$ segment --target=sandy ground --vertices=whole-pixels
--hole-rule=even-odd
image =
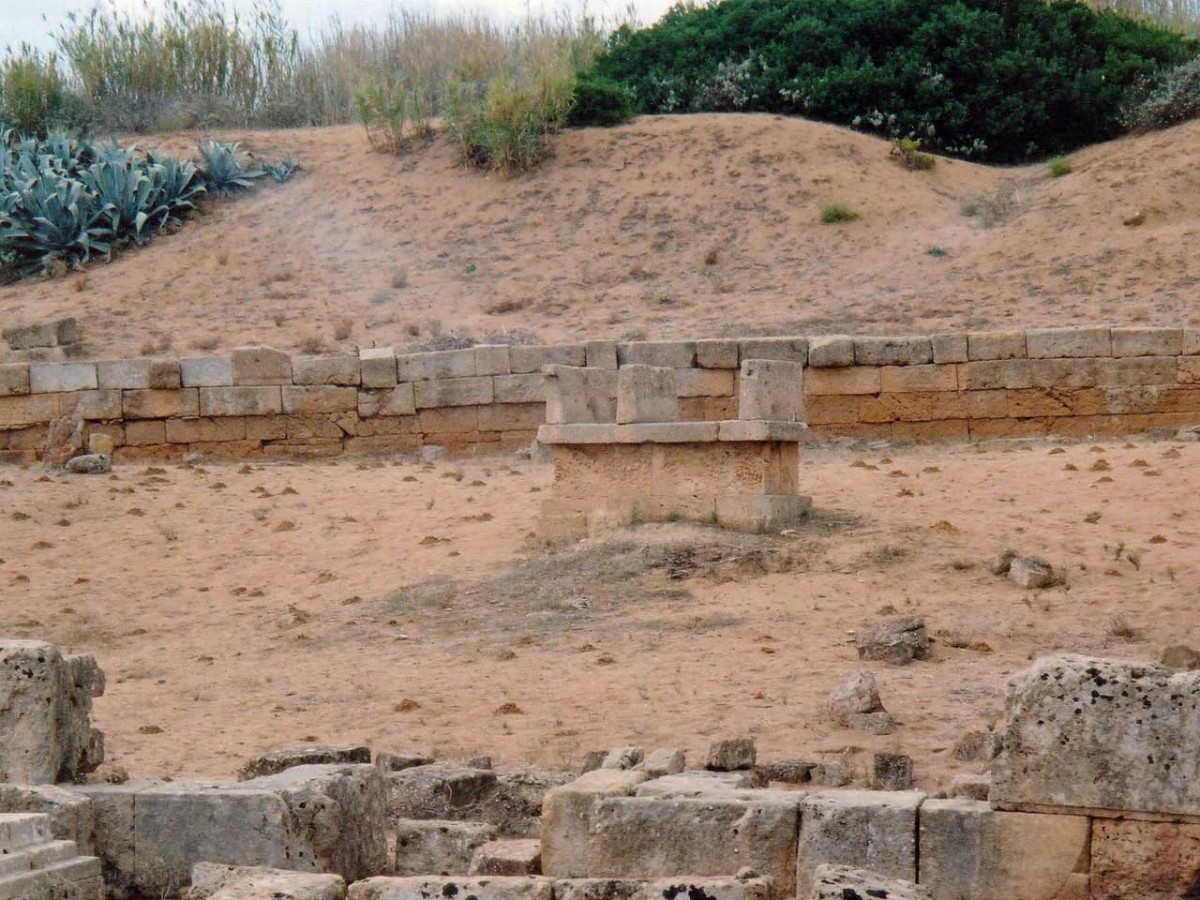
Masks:
[[[1058,649],[1150,660],[1165,643],[1200,643],[1194,593],[1200,577],[1200,444],[1112,442],[1094,446],[1039,443],[952,448],[812,449],[801,470],[819,512],[811,524],[781,538],[740,537],[681,525],[644,527],[551,554],[531,541],[538,503],[548,492],[550,467],[501,456],[467,462],[121,467],[110,477],[47,476],[38,468],[0,468],[0,635],[43,638],[97,657],[110,677],[95,718],[108,735],[111,761],[143,776],[228,776],[253,752],[303,741],[365,742],[377,749],[427,748],[450,758],[490,752],[500,765],[570,766],[587,750],[617,745],[682,746],[696,759],[712,737],[753,734],[763,759],[842,757],[864,772],[872,748],[912,753],[920,786],[934,787],[975,765],[953,759],[955,740],[1000,713],[1004,678],[1037,655]],[[932,660],[900,668],[858,661],[849,632],[887,610],[923,614],[939,639]],[[830,689],[860,667],[876,673],[885,705],[902,724],[894,735],[878,738],[831,727],[821,710]],[[1030,592],[988,572],[987,560],[1004,546],[1045,556],[1066,574],[1064,587]]]
[[[360,127],[226,134],[268,158],[293,153],[305,170],[294,180],[212,208],[177,234],[63,277],[0,288],[0,324],[76,314],[95,356],[221,353],[240,343],[265,342],[288,350],[426,344],[439,336],[527,332],[540,339],[706,337],[734,334],[915,331],[1086,323],[1199,324],[1195,294],[1200,278],[1200,122],[1079,151],[1068,176],[1052,180],[1045,165],[1002,170],[942,159],[931,172],[909,172],[888,157],[888,143],[844,129],[765,115],[646,117],[620,128],[564,132],[553,139],[554,158],[525,177],[507,178],[463,170],[445,140],[400,157],[372,153]],[[848,202],[862,214],[856,222],[822,226],[818,208],[828,199]],[[200,134],[138,139],[140,145],[192,153]],[[971,204],[988,215],[963,215]],[[1139,213],[1142,225],[1122,224]]]

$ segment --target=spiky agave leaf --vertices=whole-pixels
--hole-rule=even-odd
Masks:
[[[248,189],[253,186],[254,180],[264,177],[266,173],[259,167],[247,167],[243,164],[239,144],[208,141],[200,144],[199,149],[203,161],[199,169],[207,187],[211,191],[225,195]]]
[[[49,171],[42,175],[22,194],[20,203],[7,215],[8,226],[0,239],[0,250],[16,251],[40,264],[49,259],[60,259],[70,262],[83,262],[95,255],[107,254],[110,249],[111,231],[100,221],[105,212],[90,195],[82,181],[61,177]]]

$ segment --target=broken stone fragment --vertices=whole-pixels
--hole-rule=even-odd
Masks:
[[[238,781],[244,781],[278,773],[290,768],[302,765],[366,763],[371,762],[371,750],[365,746],[347,745],[338,746],[330,745],[310,745],[299,747],[285,748],[269,751],[248,761],[238,770]]]
[[[642,768],[649,778],[657,778],[680,773],[684,770],[686,762],[684,753],[676,749],[659,748],[648,754],[642,763]]]
[[[827,708],[831,717],[837,724],[846,725],[850,716],[857,714],[865,714],[884,711],[875,678],[870,672],[860,671],[850,677],[832,692],[827,702]]]
[[[500,840],[487,842],[478,848],[471,863],[469,875],[509,876],[528,876],[541,874],[540,857],[540,839],[519,839],[517,840]]]
[[[734,771],[753,768],[757,758],[755,743],[751,737],[740,737],[742,738],[723,739],[712,742],[709,747],[705,762],[705,768],[712,771]]]
[[[1053,568],[1048,562],[1037,557],[1019,557],[1012,560],[1007,572],[1008,578],[1024,589],[1040,589],[1050,587],[1057,583],[1057,578]]]
[[[265,867],[238,866],[201,862],[192,868],[191,886],[186,895],[188,900],[290,900],[344,900],[346,893],[346,882],[339,875],[305,873]]]
[[[857,632],[855,641],[859,659],[887,662],[896,665],[905,665],[916,659],[928,658],[930,645],[924,618],[917,616],[892,616],[866,625]]]
[[[376,753],[375,764],[384,772],[395,772],[414,767],[431,764],[434,760],[432,755],[415,751],[403,752],[393,752],[383,751]]]
[[[602,764],[602,768],[609,769],[627,770],[635,768],[644,759],[644,749],[639,747],[627,746],[613,749],[607,755]]]
[[[847,727],[853,730],[880,736],[891,734],[896,730],[897,724],[891,714],[882,710],[869,713],[856,713],[848,717],[846,723]]]
[[[85,475],[104,474],[111,472],[111,460],[108,455],[101,453],[92,453],[72,457],[66,462],[65,468],[68,473]]]
[[[1165,667],[1170,669],[1188,671],[1200,670],[1200,653],[1185,645],[1173,645],[1165,648],[1160,657],[1160,663]]]
[[[872,776],[872,788],[879,790],[907,790],[912,786],[913,778],[913,761],[909,755],[878,752],[873,755]]]
[[[819,764],[809,761],[797,759],[786,759],[764,764],[758,766],[767,782],[777,782],[791,784],[803,784],[810,780],[812,771]]]
[[[890,900],[933,900],[932,894],[913,882],[901,879],[889,878],[867,870],[844,866],[823,864],[817,867],[814,873],[811,900],[847,900],[871,898],[886,898]]]

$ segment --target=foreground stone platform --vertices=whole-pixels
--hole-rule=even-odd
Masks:
[[[0,813],[0,900],[102,900],[104,893],[100,859],[81,855],[74,842],[52,839],[50,817],[40,814]]]

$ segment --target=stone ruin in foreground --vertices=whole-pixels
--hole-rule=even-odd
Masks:
[[[914,790],[834,790],[767,779],[805,780],[777,765],[756,767],[752,742],[738,740],[715,743],[703,769],[685,769],[682,753],[621,748],[581,775],[492,771],[487,760],[460,765],[362,748],[300,748],[269,753],[246,765],[238,782],[77,783],[103,760],[103,743],[88,721],[92,699],[105,688],[99,668],[87,657],[64,656],[48,643],[6,640],[0,650],[0,900],[90,900],[187,895],[198,900],[609,900],[866,900],[1179,900],[1200,896],[1200,672],[1173,672],[1163,667],[1069,656],[1045,657],[1009,680],[1006,718],[996,729],[986,800],[937,796]]]

